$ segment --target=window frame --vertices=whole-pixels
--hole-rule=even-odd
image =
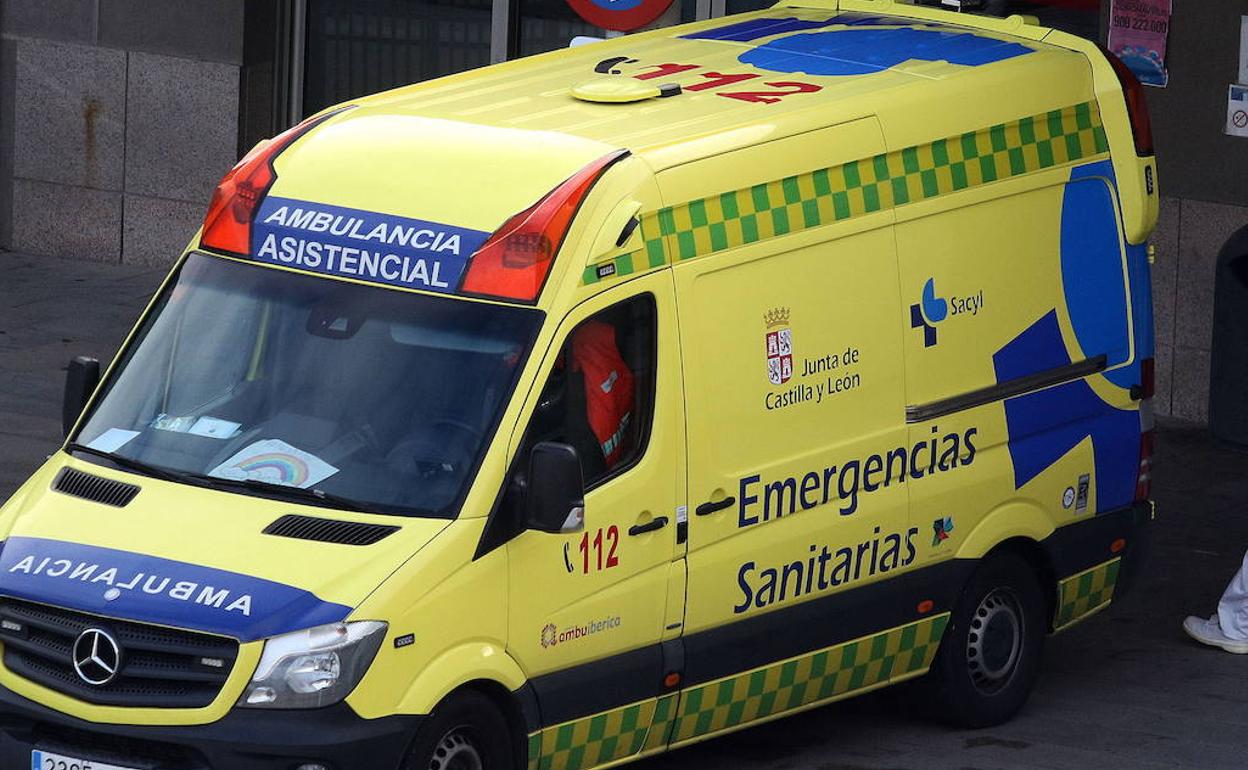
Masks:
[[[586,495],[634,469],[644,459],[649,449],[657,403],[658,365],[658,303],[653,291],[643,291],[618,300],[579,320],[549,351],[563,351],[567,348],[574,333],[586,323],[634,302],[643,302],[650,321],[650,331],[645,352],[650,364],[644,381],[637,377],[634,369],[634,408],[643,412],[644,422],[637,422],[636,446],[626,459],[594,480],[585,479]],[[517,447],[512,469],[508,476],[508,484],[518,472],[528,472],[523,462],[534,446],[529,435],[533,425],[534,412],[530,414]],[[539,381],[534,383],[537,393],[543,393],[552,373],[555,355],[549,369]],[[584,477],[584,465],[582,461],[582,473]]]
[[[517,441],[515,430],[511,437],[516,452],[508,459],[508,464],[473,557],[474,561],[482,558],[527,531],[523,520],[523,485],[518,482],[527,476],[531,447],[528,436],[534,413],[530,412]],[[558,347],[551,345],[543,355],[549,356],[551,351],[562,350],[573,332],[583,323],[602,313],[628,302],[640,300],[647,302],[653,321],[649,353],[652,361],[645,427],[638,434],[637,449],[628,460],[586,487],[586,494],[622,477],[636,468],[649,453],[658,401],[659,333],[659,301],[655,292],[648,289],[636,292],[608,304],[578,321],[567,334],[560,338]],[[535,391],[539,399],[541,391],[536,384],[541,381],[543,389],[554,367],[554,357],[550,358],[550,369],[543,371],[530,387],[530,395]],[[591,302],[608,295],[600,295],[586,301]],[[564,320],[576,313],[575,307]]]

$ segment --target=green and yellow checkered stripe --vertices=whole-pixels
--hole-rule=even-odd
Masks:
[[[547,728],[529,736],[529,769],[534,770],[578,770],[594,767],[638,754],[644,749],[659,748],[666,745],[671,724],[675,719],[675,694],[645,701],[582,719]]]
[[[1112,600],[1121,564],[1121,558],[1117,558],[1060,581],[1060,598],[1054,621],[1054,630],[1061,630],[1076,623],[1110,604]]]
[[[678,718],[672,741],[678,743],[822,701],[831,700],[886,681],[891,677],[924,671],[930,667],[950,616],[945,614],[693,688],[682,693]]]
[[[1108,143],[1096,102],[1085,103],[909,148],[668,207],[641,217],[642,249],[587,268],[582,279],[589,284],[869,214],[1078,161],[1091,160],[1108,152]]]

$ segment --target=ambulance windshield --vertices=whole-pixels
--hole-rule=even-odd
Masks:
[[[106,456],[119,465],[189,483],[264,496],[396,514],[454,517],[489,443],[543,319],[541,312],[369,287],[192,254],[160,300],[72,446],[87,455]]]

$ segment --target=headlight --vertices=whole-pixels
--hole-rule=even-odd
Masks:
[[[266,642],[259,663],[251,681],[239,702],[239,706],[259,708],[312,708],[330,705],[343,699],[355,688],[374,658],[385,636],[388,624],[372,621],[332,624],[273,637]]]

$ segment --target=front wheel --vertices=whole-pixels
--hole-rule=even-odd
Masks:
[[[513,753],[510,729],[505,717],[489,698],[477,692],[465,691],[453,696],[440,705],[418,732],[411,748],[404,770],[512,770],[517,766]]]
[[[1034,570],[1023,558],[1011,553],[1000,553],[989,558],[977,569],[956,606],[930,673],[929,689],[936,715],[958,726],[972,728],[994,726],[1008,721],[1021,709],[1030,693],[1038,671],[1045,631],[1043,592]]]

